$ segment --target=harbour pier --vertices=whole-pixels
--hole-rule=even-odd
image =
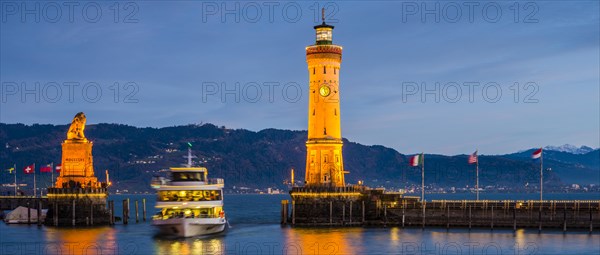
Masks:
[[[546,228],[567,230],[572,229],[587,230],[591,232],[600,228],[600,200],[443,200],[421,201],[419,197],[404,196],[400,193],[389,193],[382,189],[373,189],[362,186],[349,186],[333,188],[316,188],[294,187],[290,192],[292,199],[291,203],[287,200],[282,200],[282,224],[294,226],[379,226],[467,228],[510,228],[515,230],[519,228],[532,228],[541,230]]]

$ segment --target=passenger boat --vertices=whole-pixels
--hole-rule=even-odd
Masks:
[[[152,185],[157,191],[157,197],[156,208],[160,210],[157,214],[153,216],[152,224],[159,229],[159,234],[183,237],[187,237],[220,233],[226,229],[227,221],[223,207],[223,191],[224,183],[223,179],[208,179],[208,170],[204,167],[192,167],[192,163],[191,146],[188,150],[188,163],[186,167],[176,167],[170,168],[170,179],[159,177],[153,179]]]

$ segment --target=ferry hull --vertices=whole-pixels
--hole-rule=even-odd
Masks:
[[[226,219],[222,218],[201,219],[195,218],[178,218],[180,219],[154,220],[152,224],[158,229],[160,235],[164,235],[182,237],[190,237],[195,236],[208,235],[220,233],[224,231],[226,226]]]

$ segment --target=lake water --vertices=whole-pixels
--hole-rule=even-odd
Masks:
[[[280,200],[289,199],[289,195],[225,195],[226,212],[232,227],[223,235],[199,238],[174,239],[156,236],[149,221],[137,223],[132,218],[129,225],[116,225],[111,227],[77,228],[77,229],[0,224],[0,254],[180,254],[600,254],[600,231],[595,231],[592,235],[585,231],[570,231],[565,234],[559,230],[544,230],[540,233],[533,229],[520,229],[515,232],[509,229],[496,229],[492,231],[488,229],[463,229],[427,228],[423,230],[418,228],[293,228],[280,226]],[[120,217],[122,199],[130,198],[131,202],[147,198],[149,215],[153,212],[154,196],[146,195],[113,195],[109,198],[115,200],[115,212]],[[535,199],[540,197],[536,194],[482,194],[482,199]],[[600,199],[600,194],[546,194],[545,199]],[[471,199],[472,194],[428,194],[426,199]]]

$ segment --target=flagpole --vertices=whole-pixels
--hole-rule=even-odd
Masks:
[[[51,162],[51,187],[53,187],[54,183],[53,177],[54,169],[54,162]]]
[[[15,196],[17,196],[17,189],[18,191],[17,186],[18,188],[17,181],[17,176],[16,178],[17,171],[16,164],[14,164],[14,166],[13,170],[15,171],[14,176],[15,193]]]
[[[479,155],[477,154],[478,150],[476,150],[476,200],[479,201],[479,174],[478,167]]]
[[[543,200],[543,149],[542,149],[540,157],[540,204]]]
[[[33,164],[34,180],[34,197],[37,197],[37,193],[36,180],[36,172],[35,163]]]
[[[424,153],[421,154],[422,176],[422,187],[421,192],[422,190],[421,199],[423,203],[424,201]]]

